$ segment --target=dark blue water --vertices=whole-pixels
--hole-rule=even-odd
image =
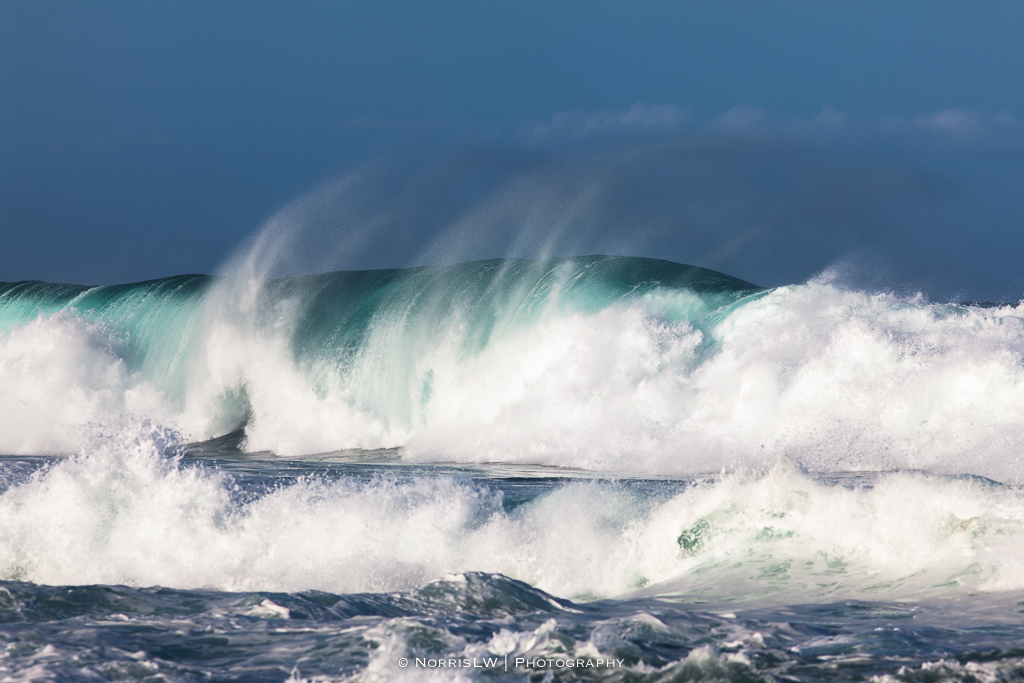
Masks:
[[[273,681],[302,680],[692,681],[1020,680],[1024,673],[1024,592],[955,594],[916,600],[853,599],[804,603],[795,595],[738,599],[730,595],[642,597],[573,602],[500,574],[462,571],[408,590],[340,594],[321,590],[241,592],[116,585],[46,585],[25,581],[0,581],[0,668],[5,680]],[[504,513],[511,516],[551,492],[595,475],[536,467],[403,465],[397,452],[337,453],[313,459],[275,460],[239,453],[232,438],[194,445],[178,466],[219,472],[229,478],[236,506],[313,477],[325,482],[415,481],[425,478],[454,478],[498,494]],[[717,484],[712,474],[694,478],[599,479],[601,485],[618,488],[657,503]],[[45,473],[53,458],[6,456],[0,459],[0,471],[7,486]],[[871,489],[878,475],[832,475],[816,477],[819,485],[853,492]]]

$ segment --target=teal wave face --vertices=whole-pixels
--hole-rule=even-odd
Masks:
[[[185,275],[139,283],[93,287],[41,282],[0,283],[0,334],[48,322],[89,327],[89,345],[99,348],[117,368],[125,395],[143,385],[159,393],[167,414],[222,413],[217,425],[186,429],[201,439],[235,428],[253,415],[253,365],[269,365],[304,385],[321,401],[338,396],[385,431],[409,431],[424,419],[423,410],[432,397],[436,377],[430,356],[444,346],[465,360],[484,351],[493,340],[526,331],[546,317],[576,314],[588,315],[662,292],[690,292],[690,298],[663,300],[659,316],[696,323],[759,290],[756,286],[711,270],[659,260],[629,257],[592,256],[538,260],[496,259],[448,266],[369,271],[344,271],[250,283],[199,275]],[[250,342],[263,345],[264,351],[253,352]],[[137,412],[118,404],[123,413]]]
[[[183,275],[138,283],[90,287],[86,286],[40,282],[0,283],[0,330],[16,328],[42,317],[68,312],[103,328],[112,350],[131,371],[142,373],[168,395],[181,397],[184,387],[182,370],[198,333],[203,303],[213,279],[203,275]]]
[[[712,270],[660,260],[634,257],[590,256],[539,260],[493,259],[448,266],[366,271],[342,271],[269,281],[261,301],[264,313],[286,299],[297,299],[302,310],[295,350],[347,348],[379,317],[399,314],[440,320],[459,309],[492,321],[525,321],[555,301],[566,310],[595,311],[614,303],[631,300],[661,288],[690,290],[697,294],[731,298],[761,290],[757,286]],[[33,281],[0,284],[0,331],[21,325],[37,317],[72,308],[81,314],[133,333],[140,349],[156,337],[183,332],[181,314],[191,315],[217,279],[206,275],[182,275],[131,284],[91,286]]]
[[[295,359],[321,400],[343,388],[356,408],[379,418],[387,431],[410,429],[425,419],[423,411],[434,394],[435,376],[431,351],[454,345],[462,362],[483,351],[497,337],[505,337],[536,325],[542,318],[576,313],[592,314],[618,304],[628,304],[658,291],[687,291],[694,295],[684,300],[666,300],[659,314],[667,319],[695,323],[760,289],[751,284],[707,269],[645,258],[595,256],[541,260],[495,259],[443,267],[330,273],[268,282],[257,318],[262,328],[295,325],[288,334]],[[288,311],[285,322],[280,319],[280,309]]]
[[[413,344],[456,323],[465,328],[464,345],[467,352],[484,348],[495,331],[531,325],[545,311],[593,313],[615,304],[631,302],[660,289],[687,290],[702,296],[696,309],[663,311],[669,318],[694,320],[761,289],[754,285],[712,270],[660,260],[631,257],[590,256],[537,261],[518,259],[492,259],[443,267],[341,272],[272,281],[267,286],[261,317],[270,319],[282,301],[293,300],[298,310],[293,345],[297,358],[305,362],[334,361],[339,367],[365,344],[367,335],[384,325]]]

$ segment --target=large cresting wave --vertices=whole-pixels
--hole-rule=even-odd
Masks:
[[[768,466],[783,457],[815,471],[922,469],[942,473],[973,473],[1012,483],[1021,481],[1024,421],[1024,309],[929,303],[921,297],[854,291],[823,281],[766,290],[717,272],[653,259],[593,256],[536,260],[498,259],[442,267],[338,272],[287,278],[180,276],[136,284],[93,287],[36,282],[0,284],[0,454],[73,453],[96,434],[148,419],[198,442],[244,428],[244,448],[283,455],[398,447],[406,460],[534,463],[626,473],[688,473]]]

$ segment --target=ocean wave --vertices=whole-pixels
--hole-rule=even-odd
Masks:
[[[448,472],[404,474],[401,468],[367,478],[314,470],[255,489],[227,471],[180,458],[173,433],[151,429],[128,439],[123,433],[98,442],[89,454],[56,460],[0,492],[0,578],[44,584],[116,584],[245,591],[387,592],[414,588],[446,574],[472,570],[506,575],[558,596],[580,600],[627,595],[684,597],[701,602],[765,599],[820,602],[869,596],[873,600],[1024,590],[1024,525],[1021,490],[979,478],[893,473],[834,482],[815,480],[785,460],[763,473],[738,473],[686,481],[555,479],[518,498],[496,478],[478,480]]]
[[[482,261],[445,267],[343,272],[283,279],[185,276],[135,285],[89,288],[33,282],[0,286],[0,453],[76,453],[97,429],[114,430],[149,419],[198,442],[244,428],[246,450],[299,455],[341,450],[400,447],[405,460],[532,463],[627,474],[681,474],[767,466],[782,454],[813,471],[927,470],[947,474],[969,473],[1015,483],[1024,473],[1019,454],[1024,443],[1024,316],[1017,306],[988,307],[931,303],[918,296],[853,291],[821,281],[766,290],[712,271],[657,260],[621,257],[585,257],[570,259]]]

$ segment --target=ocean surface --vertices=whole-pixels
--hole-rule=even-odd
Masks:
[[[4,681],[989,681],[1024,681],[1024,307],[852,290],[827,278],[768,290],[710,270],[645,258],[591,256],[532,260],[500,259],[437,267],[270,277],[240,261],[220,276],[184,275],[142,283],[94,287],[42,282],[0,283],[0,678]]]

